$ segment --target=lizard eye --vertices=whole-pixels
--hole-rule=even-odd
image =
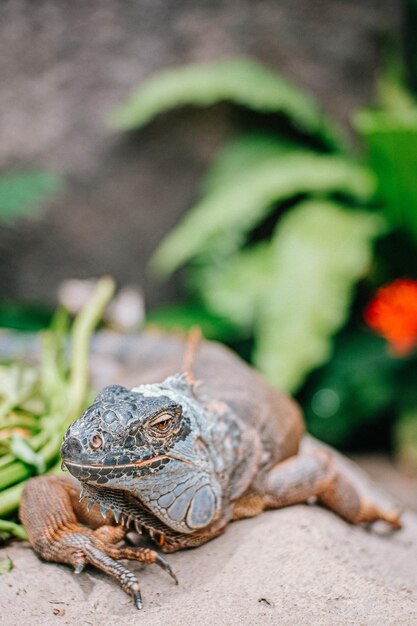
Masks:
[[[153,420],[150,425],[153,430],[160,434],[164,434],[168,432],[172,427],[173,421],[172,415],[168,413],[162,413]]]
[[[103,440],[101,436],[97,434],[96,434],[91,438],[90,443],[91,447],[96,450],[97,449],[101,448],[103,443]]]

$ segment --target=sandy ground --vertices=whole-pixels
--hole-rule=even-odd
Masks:
[[[265,513],[257,518],[233,523],[224,535],[199,548],[168,555],[181,583],[176,587],[167,575],[153,566],[130,565],[140,576],[145,608],[139,613],[125,594],[101,573],[91,569],[76,577],[67,566],[41,563],[27,544],[16,544],[1,551],[1,556],[7,553],[14,563],[14,569],[1,577],[0,620],[2,624],[21,626],[54,625],[170,625],[196,624],[207,625],[274,624],[299,626],[304,624],[349,625],[417,625],[417,515],[408,512],[404,517],[405,529],[392,535],[384,535],[348,525],[334,515],[316,506],[301,505],[291,508]]]

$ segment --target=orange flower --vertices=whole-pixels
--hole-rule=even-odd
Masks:
[[[417,344],[417,280],[405,279],[399,279],[379,289],[375,297],[369,304],[364,313],[365,320],[368,325],[387,340],[393,353],[398,356],[408,355]]]

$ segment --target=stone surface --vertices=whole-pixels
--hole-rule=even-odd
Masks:
[[[178,278],[162,287],[145,275],[146,263],[157,244],[195,200],[201,175],[225,137],[231,135],[240,125],[239,115],[226,106],[204,111],[185,111],[163,117],[139,133],[127,136],[108,130],[103,120],[114,106],[124,100],[133,87],[158,70],[184,63],[245,55],[256,58],[315,95],[330,115],[346,125],[353,110],[373,98],[374,71],[380,59],[380,41],[383,34],[398,29],[400,4],[382,0],[319,0],[259,0],[206,1],[118,0],[74,0],[68,3],[51,0],[2,0],[0,10],[0,169],[47,168],[61,172],[67,179],[66,190],[45,208],[42,218],[0,229],[0,296],[40,301],[53,301],[58,283],[68,276],[83,277],[111,273],[122,283],[143,284],[149,305],[166,301],[179,293]]]
[[[405,529],[393,535],[383,536],[350,526],[331,513],[317,507],[301,506],[265,513],[255,519],[233,523],[224,535],[199,548],[168,555],[181,583],[177,586],[158,568],[128,564],[140,577],[145,606],[140,616],[127,596],[101,573],[89,570],[76,577],[67,566],[41,563],[26,544],[15,545],[1,551],[13,560],[15,569],[1,577],[0,611],[2,624],[40,626],[56,624],[107,625],[179,626],[190,624],[233,626],[255,624],[354,626],[417,625],[417,517],[410,513],[404,517]]]

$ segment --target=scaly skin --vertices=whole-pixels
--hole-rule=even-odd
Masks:
[[[219,535],[231,521],[256,515],[265,510],[303,502],[313,497],[346,520],[355,524],[383,520],[395,528],[400,528],[398,511],[385,512],[359,494],[356,488],[338,467],[332,453],[304,438],[304,427],[298,407],[291,399],[273,389],[251,368],[226,348],[212,342],[186,342],[176,337],[143,335],[141,356],[136,359],[139,385],[132,390],[116,385],[103,389],[89,409],[67,431],[61,449],[63,463],[74,478],[41,477],[30,480],[22,497],[20,516],[34,550],[46,560],[71,564],[77,574],[89,563],[114,577],[141,609],[142,605],[138,581],[132,573],[119,563],[120,558],[158,564],[175,578],[167,562],[152,548],[117,546],[131,528],[144,533],[165,552],[197,546]]]

